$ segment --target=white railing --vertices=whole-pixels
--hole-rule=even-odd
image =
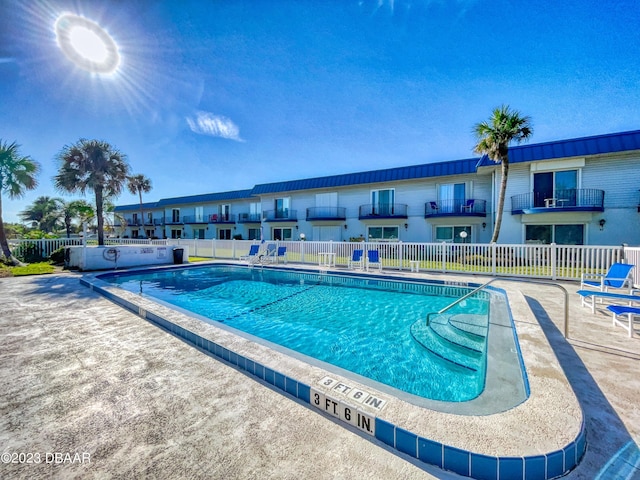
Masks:
[[[634,263],[635,286],[640,285],[640,247],[552,245],[530,244],[475,244],[380,242],[265,241],[265,246],[270,243],[287,247],[287,260],[292,263],[319,264],[320,253],[334,253],[337,267],[346,267],[355,249],[363,249],[365,258],[368,250],[378,250],[384,269],[409,270],[412,262],[416,262],[420,270],[444,273],[467,273],[497,276],[515,276],[556,280],[579,280],[583,273],[603,273],[615,262]],[[210,258],[236,260],[248,253],[251,245],[258,242],[246,240],[214,240],[176,239],[155,240],[139,239],[105,239],[105,245],[178,245],[189,246],[189,255]],[[22,243],[35,243],[45,259],[57,248],[67,245],[82,245],[82,239],[14,240],[10,241],[12,250]],[[88,240],[89,245],[97,244],[95,240]]]
[[[32,253],[40,256],[44,260],[48,259],[52,253],[59,248],[66,246],[82,245],[82,238],[59,238],[57,239],[32,239],[8,240],[10,249],[14,254],[27,247],[33,246]]]

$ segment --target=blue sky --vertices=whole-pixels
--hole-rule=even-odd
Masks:
[[[488,118],[492,109],[504,103],[533,118],[533,143],[638,129],[640,125],[640,15],[636,0],[607,1],[580,0],[527,2],[511,0],[458,0],[188,1],[77,1],[5,0],[0,3],[0,139],[21,144],[21,152],[42,164],[38,188],[17,201],[3,200],[4,221],[18,221],[17,213],[42,195],[70,197],[55,191],[51,180],[59,168],[53,157],[65,146],[83,138],[105,140],[128,156],[133,173],[143,173],[153,181],[153,190],[143,198],[148,202],[168,197],[249,188],[254,184],[473,157],[472,125]],[[118,46],[121,62],[115,74],[101,75],[84,71],[68,59],[57,45],[54,24],[62,13],[78,14],[101,25]],[[125,192],[116,203],[137,203],[137,198]]]

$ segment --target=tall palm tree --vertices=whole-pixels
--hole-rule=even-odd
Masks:
[[[64,220],[67,238],[70,238],[72,224],[74,219],[79,218],[81,225],[92,218],[95,214],[93,207],[89,203],[84,200],[76,200],[69,202],[65,202],[62,207],[62,211]]]
[[[61,208],[63,204],[62,199],[45,196],[40,196],[30,205],[17,215],[24,221],[36,222],[39,229],[47,233],[52,233],[59,225],[59,221],[61,217]]]
[[[143,237],[146,236],[144,226],[144,214],[142,198],[142,192],[147,193],[151,191],[152,185],[150,180],[142,174],[133,175],[129,177],[128,176],[127,187],[131,194],[138,194],[139,198]]]
[[[475,125],[473,131],[478,141],[474,148],[474,153],[485,154],[493,161],[501,164],[501,182],[498,203],[496,210],[496,220],[491,243],[497,243],[502,221],[509,166],[508,148],[511,142],[520,143],[529,139],[533,133],[530,116],[521,116],[518,111],[510,110],[509,105],[504,105],[494,109],[489,120]]]
[[[121,193],[129,171],[129,166],[125,155],[105,141],[81,139],[74,144],[65,146],[58,154],[57,158],[60,164],[59,172],[54,178],[54,185],[60,190],[72,193],[79,192],[83,194],[89,189],[95,193],[95,201],[98,232],[98,245],[104,245],[104,202],[106,197],[116,196]]]
[[[11,199],[19,198],[23,196],[26,190],[31,190],[36,188],[37,184],[36,176],[40,169],[39,164],[27,156],[21,156],[19,152],[19,146],[15,142],[10,144],[0,140],[0,251],[0,256],[4,257],[6,261],[12,264],[17,265],[22,264],[19,260],[12,256],[9,247],[4,229],[4,225],[2,217],[2,193],[6,194]]]

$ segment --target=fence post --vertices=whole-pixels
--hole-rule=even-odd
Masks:
[[[441,268],[443,273],[446,273],[446,265],[445,250],[446,244],[447,243],[443,242],[441,244],[441,258],[442,263]]]
[[[213,258],[217,258],[216,253],[216,240],[214,237],[212,240],[212,254]]]
[[[234,238],[232,241],[232,259],[236,260],[236,241]]]
[[[497,245],[495,242],[491,244],[492,252],[492,274],[494,277],[497,273]]]
[[[300,261],[301,263],[305,263],[305,242],[306,241],[302,240],[300,242]]]
[[[551,278],[552,280],[556,280],[557,276],[557,244],[555,243],[551,243]]]

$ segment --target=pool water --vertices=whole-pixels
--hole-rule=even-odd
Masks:
[[[213,323],[221,322],[230,327],[371,380],[419,397],[450,402],[463,402],[476,398],[485,387],[487,328],[489,321],[489,297],[487,293],[466,300],[450,311],[451,322],[435,319],[433,339],[425,324],[427,314],[438,311],[470,291],[469,287],[425,283],[382,280],[348,276],[246,268],[238,266],[206,266],[133,274],[126,273],[104,276],[104,280],[142,296],[154,298],[205,317]],[[453,346],[451,355],[442,352],[441,329],[459,330],[468,318],[473,320],[476,330],[469,334],[453,332],[462,337],[472,337],[474,346],[472,364],[456,360],[470,349],[463,340]],[[484,324],[484,336],[476,333]]]

